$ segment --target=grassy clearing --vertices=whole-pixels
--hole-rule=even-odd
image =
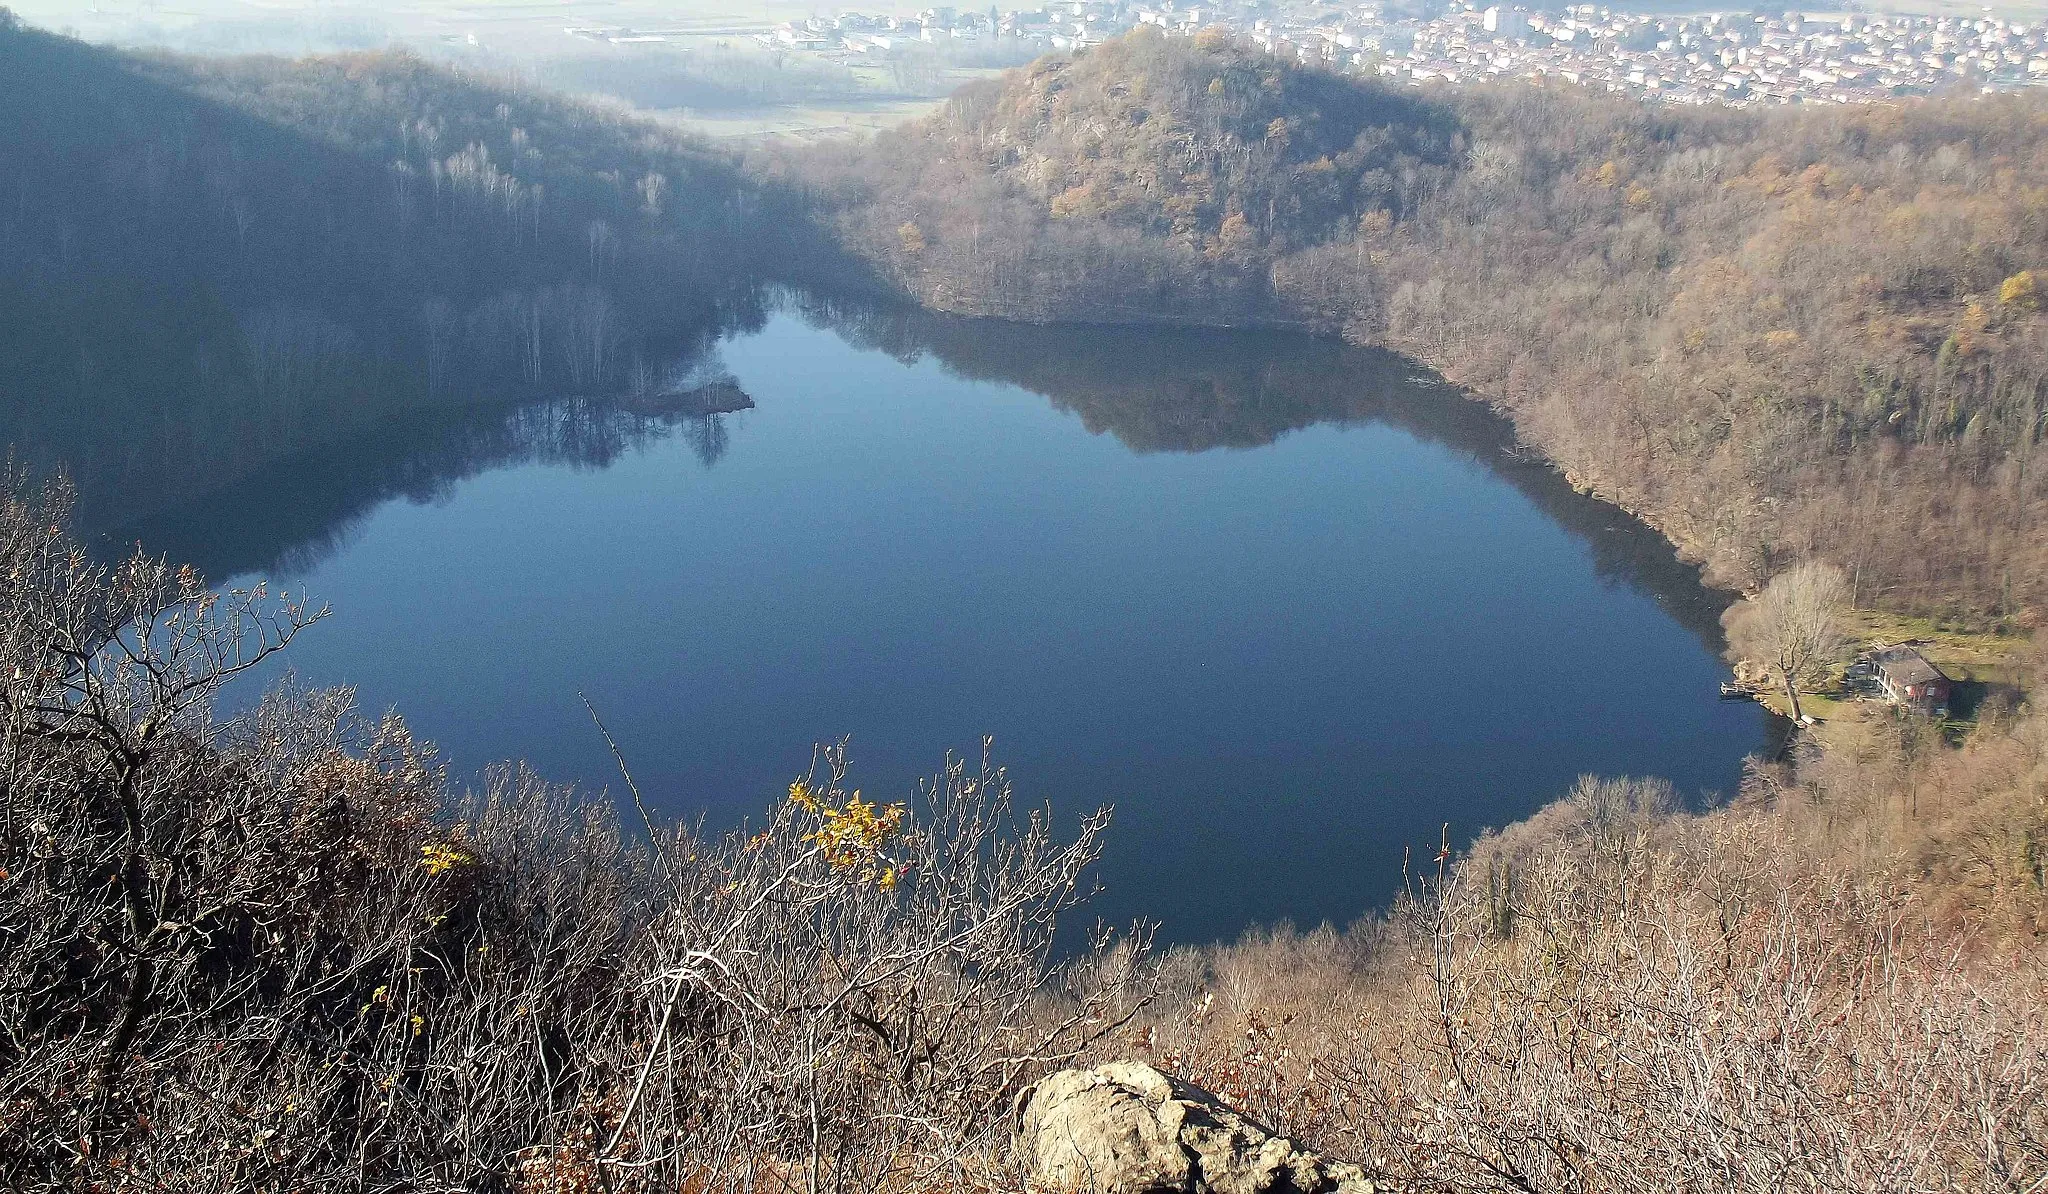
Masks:
[[[1906,642],[1915,643],[1930,660],[1947,671],[1951,663],[1960,668],[2008,666],[2014,657],[2025,653],[2031,646],[2031,637],[2024,634],[1997,634],[1962,628],[1946,619],[1857,609],[1844,616],[1844,630],[1859,647]],[[1970,678],[1952,673],[1953,678]]]
[[[1874,702],[1864,701],[1834,693],[1815,693],[1801,690],[1800,698],[1802,711],[1816,721],[1804,731],[1823,748],[1829,750],[1854,740],[1857,729],[1872,719],[1889,713],[1888,707]],[[1781,717],[1791,718],[1790,706],[1781,687],[1757,693],[1757,702]]]
[[[1987,689],[2023,689],[2034,647],[2033,638],[2023,634],[1997,634],[1958,628],[1943,619],[1858,609],[1848,612],[1843,619],[1851,656],[1881,645],[1910,643],[1954,681]],[[1835,687],[1820,692],[1800,691],[1801,710],[1818,721],[1812,732],[1825,746],[1830,740],[1829,723],[1845,728],[1889,713],[1889,707],[1880,701],[1859,699]],[[1756,692],[1758,702],[1780,716],[1791,717],[1791,707],[1781,687],[1769,685]],[[1973,702],[1986,694],[1981,690],[1970,698]],[[1973,718],[1966,716],[1959,720],[1966,725]]]
[[[1858,708],[1861,703],[1835,694],[1809,692],[1802,689],[1800,696],[1802,712],[1820,721],[1832,720],[1846,711]],[[1757,693],[1757,702],[1781,716],[1791,717],[1791,708],[1782,687],[1774,687]]]
[[[1999,686],[2020,686],[2027,670],[2023,662],[2032,655],[2034,644],[2029,634],[1997,634],[1961,628],[1944,619],[1856,609],[1845,616],[1845,629],[1857,651],[1884,644],[1910,643],[1954,681]]]

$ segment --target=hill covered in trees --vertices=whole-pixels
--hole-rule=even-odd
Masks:
[[[807,179],[846,243],[907,293],[938,309],[1046,320],[1300,325],[1418,356],[1496,404],[1574,481],[1645,516],[1706,561],[1721,583],[1750,588],[1794,558],[1824,554],[1849,570],[1858,602],[2030,624],[2048,608],[2048,490],[2032,457],[2048,430],[2048,222],[2048,100],[2038,96],[1953,98],[1824,112],[1660,109],[1562,87],[1399,92],[1294,66],[1217,35],[1181,40],[1144,30],[1071,58],[1049,59],[956,97],[941,113],[859,150],[811,160]]]
[[[1452,167],[1460,132],[1451,113],[1406,93],[1365,89],[1324,73],[1299,70],[1212,36],[1198,45],[1149,32],[1120,39],[1073,59],[1049,59],[957,93],[940,115],[878,138],[873,146],[818,150],[810,167],[819,198],[841,211],[848,240],[919,298],[949,309],[1030,319],[1113,319],[1203,323],[1275,321],[1280,316],[1260,263],[1274,254],[1345,237],[1362,211],[1411,211]]]
[[[620,825],[614,804],[505,769],[466,792],[399,720],[361,718],[346,692],[283,691],[233,719],[213,708],[224,687],[323,613],[261,592],[218,594],[157,558],[96,565],[66,532],[71,491],[5,476],[0,516],[0,1175],[9,1189],[905,1190],[1018,1188],[1004,1151],[1017,1091],[1046,1069],[1089,1056],[1147,1056],[1404,1189],[1555,1191],[2035,1188],[2048,1166],[2046,719],[1988,708],[1954,751],[1931,724],[1874,720],[1798,767],[1757,765],[1735,805],[1691,817],[1655,782],[1589,780],[1543,814],[1428,867],[1396,909],[1355,926],[1148,959],[1141,936],[1064,963],[1052,950],[1107,829],[1101,813],[1062,833],[1012,802],[1000,769],[951,765],[909,803],[864,800],[833,750],[738,833]],[[2040,607],[2043,113],[2039,100],[1950,101],[1844,113],[1666,113],[1564,92],[1392,93],[1281,65],[1226,42],[1133,39],[966,94],[933,122],[805,169],[845,241],[928,305],[1031,317],[1300,325],[1425,356],[1494,398],[1528,439],[1588,485],[1648,512],[1739,582],[1806,554],[1846,564],[1866,601],[1955,606],[2018,622]],[[192,486],[309,485],[306,454],[389,430],[388,414],[534,392],[590,396],[655,385],[754,283],[814,247],[780,189],[659,131],[386,54],[295,63],[133,58],[18,29],[0,13],[0,399],[9,437],[71,452],[90,503],[135,506]],[[1033,386],[1141,451],[1259,441],[1319,418],[1394,417],[1449,443],[1494,445],[1498,426],[1206,359],[1131,360],[1112,335],[1077,338],[1078,366],[1011,330],[847,311],[840,323],[868,342]],[[573,402],[544,427],[458,429],[421,469],[454,473],[520,452],[597,459],[632,428]],[[367,468],[333,451],[332,507],[419,482],[409,467]],[[1090,377],[1120,368],[1155,384],[1118,405]],[[123,455],[155,463],[151,486],[118,486]]]
[[[396,52],[295,61],[132,56],[17,26],[0,28],[0,290],[0,437],[47,465],[62,460],[78,480],[86,526],[126,523],[195,492],[258,474],[268,463],[374,432],[395,414],[541,394],[594,396],[660,389],[722,321],[752,317],[754,286],[803,251],[785,202],[721,155],[669,132],[556,97],[462,75]],[[135,460],[156,461],[155,485],[125,483]]]

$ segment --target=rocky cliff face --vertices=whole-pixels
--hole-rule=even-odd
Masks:
[[[1356,1165],[1325,1159],[1260,1126],[1206,1093],[1140,1063],[1121,1062],[1051,1074],[1019,1097],[1017,1153],[1035,1189],[1110,1194],[1375,1194],[1381,1187]]]

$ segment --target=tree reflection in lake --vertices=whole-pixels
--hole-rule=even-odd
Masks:
[[[609,392],[448,405],[365,422],[325,439],[283,439],[260,467],[221,477],[149,454],[160,439],[110,426],[79,473],[85,486],[129,487],[98,508],[142,511],[99,526],[108,551],[137,540],[225,580],[282,573],[338,610],[288,661],[310,683],[356,683],[368,708],[398,707],[462,769],[520,755],[554,778],[610,785],[616,773],[574,695],[598,700],[651,800],[672,814],[725,825],[756,811],[814,739],[853,733],[864,784],[900,793],[940,752],[994,733],[1029,794],[1068,811],[1118,801],[1106,916],[1170,910],[1183,940],[1285,916],[1346,918],[1387,896],[1404,846],[1520,816],[1588,770],[1665,774],[1687,793],[1730,789],[1762,716],[1714,701],[1717,602],[1657,537],[1518,455],[1504,423],[1398,358],[1290,335],[1004,325],[785,295],[746,307],[717,345],[689,345]],[[194,426],[255,425],[271,415],[195,402]]]
[[[244,404],[223,409],[199,396],[158,413],[160,421],[218,423],[191,438],[236,440],[253,448],[258,464],[224,486],[212,470],[180,470],[177,442],[141,443],[132,421],[60,423],[68,443],[50,451],[47,425],[5,428],[13,442],[60,454],[80,484],[89,533],[115,551],[139,542],[219,576],[255,571],[302,572],[345,543],[354,522],[386,500],[436,501],[456,482],[491,469],[532,462],[606,468],[622,454],[678,432],[707,468],[728,451],[735,428],[726,412],[698,412],[647,401],[647,392],[712,384],[716,338],[757,330],[777,306],[789,307],[859,347],[878,349],[907,364],[929,354],[959,377],[1027,388],[1138,453],[1256,448],[1312,424],[1383,421],[1480,462],[1586,543],[1599,576],[1650,595],[1713,652],[1722,646],[1718,619],[1729,597],[1708,588],[1662,537],[1613,506],[1574,491],[1553,468],[1518,448],[1511,424],[1405,358],[1322,339],[1269,332],[1032,325],[949,317],[899,305],[788,293],[727,307],[721,322],[677,354],[658,381],[642,377],[623,394],[541,400],[511,407],[480,401],[427,412],[380,411],[334,440],[310,427],[281,441],[257,434],[257,424],[304,426],[305,412],[294,409],[257,416]],[[279,442],[320,445],[278,455]]]
[[[564,398],[537,402],[507,410],[469,409],[438,417],[399,419],[334,447],[286,457],[228,485],[92,536],[103,551],[124,552],[135,545],[188,562],[213,579],[254,572],[288,576],[306,572],[348,544],[356,525],[383,504],[397,499],[422,504],[443,501],[461,481],[491,470],[523,464],[554,464],[586,469],[606,469],[625,454],[680,432],[706,467],[714,463],[730,442],[728,422],[741,412],[652,411],[616,398]]]
[[[82,536],[100,551],[119,555],[136,546],[190,563],[212,578],[254,571],[291,573],[312,567],[347,541],[353,523],[388,500],[436,501],[461,479],[523,462],[606,468],[626,452],[680,431],[709,466],[729,445],[728,418],[751,402],[718,396],[717,339],[759,328],[767,315],[757,296],[752,294],[666,340],[634,343],[631,352],[662,364],[626,370],[608,390],[545,398],[502,384],[428,386],[431,364],[400,345],[368,344],[334,333],[334,350],[316,370],[305,360],[219,375],[205,367],[212,338],[204,335],[157,360],[134,359],[118,352],[118,341],[139,329],[123,321],[95,359],[121,363],[118,369],[98,369],[95,395],[63,394],[56,402],[0,390],[0,436],[26,464],[46,472],[61,468],[76,484]],[[247,331],[237,324],[217,330],[230,342]],[[203,311],[186,319],[229,318]]]
[[[1719,617],[1732,597],[1701,585],[1698,567],[1683,562],[1667,540],[1620,509],[1576,491],[1540,457],[1518,447],[1511,423],[1407,358],[1319,338],[1258,331],[1031,325],[950,317],[906,307],[809,298],[804,313],[857,345],[876,348],[908,363],[928,353],[961,377],[1017,385],[1046,396],[1057,408],[1076,414],[1091,433],[1110,433],[1133,452],[1194,452],[1261,447],[1292,431],[1322,423],[1385,422],[1482,463],[1587,544],[1599,576],[1649,594],[1715,653],[1723,646]]]

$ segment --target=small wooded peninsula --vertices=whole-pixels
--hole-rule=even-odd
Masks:
[[[843,1191],[1054,1189],[1532,1191],[2037,1190],[2048,1174],[2048,717],[2035,706],[2048,587],[2048,186],[2048,90],[1783,109],[1671,108],[1560,84],[1386,86],[1295,64],[1220,33],[1137,32],[966,88],[933,115],[857,143],[731,149],[616,111],[394,51],[294,60],[123,53],[29,27],[0,8],[0,434],[11,446],[0,526],[0,1185],[24,1191]],[[1660,601],[1713,585],[1675,618],[1728,655],[1729,691],[1787,714],[1723,798],[1705,802],[1646,771],[1520,793],[1533,815],[1474,834],[1430,827],[1351,924],[1271,925],[1216,944],[1163,944],[1149,923],[1095,924],[1088,899],[1123,816],[1195,817],[1203,791],[1135,779],[1109,808],[1079,816],[1004,771],[1002,751],[946,756],[914,792],[868,785],[857,749],[790,725],[795,765],[733,826],[676,815],[596,679],[575,710],[612,772],[605,791],[509,765],[453,767],[402,716],[279,670],[339,618],[288,576],[397,497],[429,509],[466,480],[524,461],[582,476],[677,433],[710,471],[756,401],[717,354],[766,327],[799,348],[831,335],[901,365],[882,385],[972,384],[1084,425],[1045,444],[1212,462],[1312,433],[1419,427],[1444,461],[1503,459],[1494,483],[1545,510]],[[916,624],[916,610],[823,569],[785,585],[877,607]],[[1655,528],[1688,563],[1613,543],[1594,498]],[[435,676],[453,702],[494,709],[493,670],[456,661]],[[1444,677],[1398,676],[1416,707],[1458,716]],[[455,586],[450,623],[489,619],[512,600]],[[814,485],[843,507],[865,491],[792,464],[780,490]],[[504,636],[502,653],[598,655],[595,645]],[[1237,353],[1222,329],[1298,335]],[[162,541],[212,544],[205,575]],[[916,509],[964,501],[951,473]]]

